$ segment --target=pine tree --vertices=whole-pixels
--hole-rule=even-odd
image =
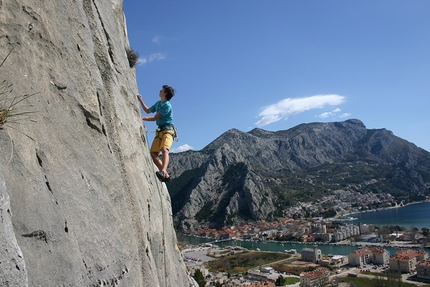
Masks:
[[[204,278],[203,274],[200,269],[197,269],[194,274],[193,277],[197,283],[198,283],[199,287],[204,287],[206,284],[206,282]]]

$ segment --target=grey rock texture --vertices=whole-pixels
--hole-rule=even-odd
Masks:
[[[371,179],[382,179],[372,192],[389,192],[403,200],[421,200],[430,194],[430,154],[424,150],[384,129],[368,130],[360,120],[352,119],[343,122],[302,124],[288,130],[273,132],[257,129],[245,133],[235,129],[227,131],[200,151],[189,151],[172,155],[170,167],[174,178],[168,185],[172,197],[174,217],[178,228],[184,231],[196,228],[200,225],[207,225],[218,228],[245,220],[263,220],[281,214],[284,207],[295,202],[316,200],[326,192]]]
[[[4,59],[8,52],[13,51],[0,69],[0,78],[13,85],[13,96],[36,94],[16,106],[17,111],[31,111],[30,120],[22,117],[0,131],[0,166],[3,171],[5,182],[2,188],[1,223],[3,246],[12,246],[0,252],[2,267],[16,259],[16,270],[1,272],[0,282],[15,280],[19,286],[33,286],[191,286],[195,283],[187,274],[177,243],[173,225],[170,198],[165,185],[156,180],[154,167],[149,155],[147,140],[141,122],[136,96],[137,91],[135,71],[129,67],[126,51],[129,47],[122,0],[77,0],[45,1],[13,0],[0,2],[0,60]]]
[[[12,214],[11,213],[10,202],[8,194],[6,190],[6,186],[1,168],[0,169],[0,220],[1,218],[0,228],[0,286],[27,286],[28,282],[23,255],[17,242],[11,219]]]

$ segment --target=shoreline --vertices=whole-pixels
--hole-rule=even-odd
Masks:
[[[386,207],[375,209],[373,209],[362,211],[347,213],[343,214],[345,215],[339,216],[342,217],[357,214],[369,213],[373,212],[377,212],[386,210],[402,208],[408,206],[417,204],[428,203],[430,202],[430,199],[421,201],[414,202],[410,202],[402,205],[398,205],[394,206]],[[340,217],[335,217],[335,219],[338,219]]]
[[[383,242],[351,241],[350,239],[346,239],[340,242],[310,242],[292,241],[262,240],[253,240],[237,237],[226,239],[221,239],[216,237],[206,236],[201,236],[190,234],[177,234],[186,238],[195,238],[208,242],[206,243],[218,244],[224,241],[235,241],[257,243],[273,243],[281,245],[286,244],[292,244],[290,245],[301,244],[304,246],[309,245],[329,245],[338,246],[361,247],[368,246],[394,248],[422,248],[428,250],[430,245],[424,245],[423,243],[417,244],[418,243],[413,244],[412,241],[387,241]],[[430,200],[424,200],[422,201],[410,202],[406,204],[402,204],[394,206],[357,212],[345,213],[341,216],[338,216],[325,219],[334,221],[341,219],[345,219],[348,217],[353,218],[354,215],[363,214],[367,214],[373,212],[382,212],[386,210],[401,209],[399,208],[420,204],[426,204],[430,203]],[[397,225],[402,223],[391,222],[383,223],[382,224],[368,223],[376,227]],[[371,218],[378,218],[378,216],[370,215],[368,220],[372,222]],[[359,225],[359,222],[353,222],[356,220],[350,220],[351,224]],[[418,229],[429,228],[421,225]],[[185,239],[186,243],[192,244],[191,241]],[[404,225],[403,226],[406,230],[410,228]],[[427,210],[427,205],[424,205],[425,209]],[[360,222],[364,221],[361,218]],[[205,242],[200,242],[199,244]],[[413,211],[414,207],[412,207]]]
[[[259,243],[263,244],[267,243],[271,243],[283,245],[283,244],[300,245],[318,245],[345,246],[361,248],[368,247],[387,247],[397,249],[417,248],[422,249],[430,249],[430,246],[425,246],[422,244],[414,244],[409,241],[393,241],[389,243],[377,242],[370,242],[362,241],[352,242],[348,240],[343,241],[339,242],[309,242],[287,241],[270,241],[272,240],[264,241],[257,241],[247,240],[239,238],[219,240],[215,238],[194,236],[192,235],[182,235],[180,236],[201,239],[206,239],[211,241],[204,243],[197,244],[202,245],[210,244],[217,247],[217,243],[232,242],[240,241],[241,242]],[[231,246],[236,246],[234,245],[228,245]]]

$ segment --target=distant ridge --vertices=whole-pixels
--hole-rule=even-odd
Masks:
[[[352,119],[341,122],[302,124],[287,130],[272,132],[257,128],[245,133],[234,128],[224,133],[200,151],[189,151],[171,155],[171,173],[176,176],[168,185],[176,226],[182,230],[194,229],[204,223],[217,228],[243,220],[265,220],[281,214],[283,209],[300,201],[309,201],[316,200],[341,187],[376,178],[384,178],[382,182],[364,190],[376,193],[389,193],[405,202],[421,200],[430,194],[430,153],[384,129],[367,129],[360,120]]]

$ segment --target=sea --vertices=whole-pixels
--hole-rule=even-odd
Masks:
[[[407,228],[415,227],[419,229],[424,228],[430,228],[430,202],[422,202],[424,203],[419,203],[407,205],[406,206],[378,211],[376,211],[361,213],[350,215],[358,220],[351,221],[355,224],[361,223],[366,224],[372,224],[381,226],[384,225],[388,225],[399,226]]]
[[[361,223],[366,224],[373,224],[379,226],[388,225],[399,226],[408,228],[413,227],[420,229],[424,227],[430,228],[430,202],[424,202],[391,209],[355,214],[351,215],[354,219],[351,223],[357,224]],[[212,243],[220,247],[229,246],[240,246],[249,250],[255,250],[279,252],[284,252],[290,250],[294,250],[300,253],[305,248],[313,248],[314,244],[283,242],[261,242],[234,240],[214,242],[214,239],[185,236],[179,236],[179,239],[193,245],[198,245],[204,243]],[[319,244],[317,248],[321,250],[323,254],[330,255],[346,255],[363,247],[359,246],[330,244]],[[384,246],[384,248],[390,252],[390,256],[394,255],[399,247]],[[413,249],[423,250],[430,253],[430,249],[415,248]]]

